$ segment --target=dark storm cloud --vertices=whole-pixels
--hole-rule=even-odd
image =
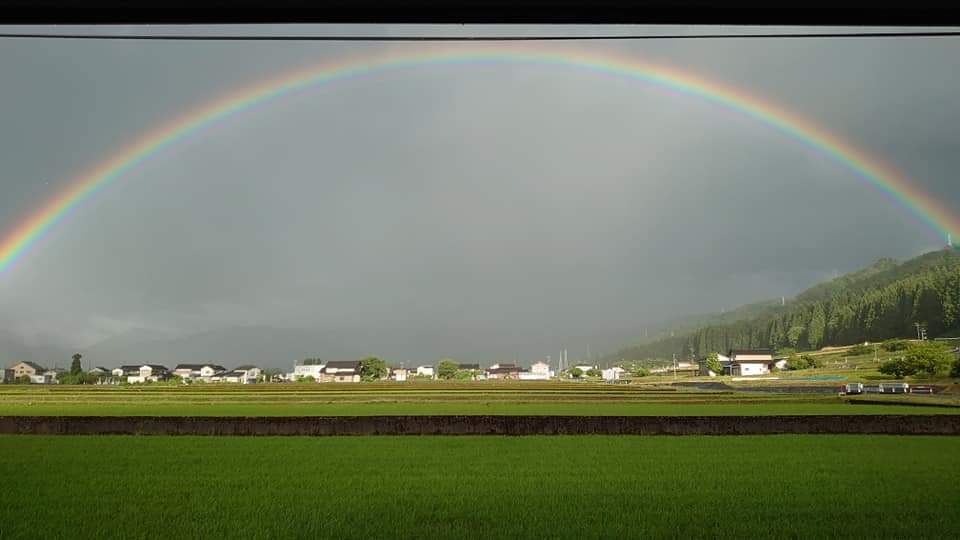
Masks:
[[[628,341],[651,321],[794,293],[816,280],[859,267],[885,256],[908,257],[939,246],[940,239],[846,168],[775,130],[705,102],[630,81],[591,76],[574,69],[505,65],[409,69],[322,86],[234,117],[159,154],[130,172],[81,207],[0,279],[0,323],[23,340],[75,349],[106,339],[150,342],[207,332],[167,350],[199,350],[226,362],[243,358],[283,366],[301,354],[353,355],[374,352],[396,361],[432,361],[442,354],[480,361],[553,355],[563,345],[580,354],[590,342],[595,353]],[[137,134],[237,87],[305,65],[404,47],[398,44],[251,44],[3,42],[0,53],[7,78],[0,99],[0,194],[0,229],[8,230],[41,202]],[[960,107],[955,97],[960,65],[952,41],[746,41],[576,44],[596,52],[609,50],[698,73],[778,103],[886,161],[957,209],[953,172],[960,164],[955,133]]]

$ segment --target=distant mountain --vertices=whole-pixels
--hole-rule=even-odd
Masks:
[[[915,323],[924,324],[930,338],[955,333],[960,329],[960,253],[956,250],[938,250],[901,263],[891,259],[882,259],[866,268],[811,287],[783,305],[768,302],[748,305],[728,313],[692,317],[687,321],[698,326],[652,342],[636,344],[605,356],[605,359],[643,360],[670,357],[676,353],[680,358],[699,357],[711,352],[743,347],[748,348],[758,347],[807,349],[916,335]]]

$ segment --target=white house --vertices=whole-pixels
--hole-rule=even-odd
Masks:
[[[223,366],[210,364],[179,364],[173,369],[173,374],[185,379],[194,379],[209,380],[215,375],[223,373],[227,371]]]
[[[299,377],[305,377],[310,376],[316,381],[320,381],[322,372],[326,366],[325,364],[310,364],[308,365],[295,365],[292,375],[292,380],[295,380]]]
[[[418,366],[415,373],[419,376],[424,376],[432,378],[435,378],[435,370],[433,366]]]
[[[580,365],[576,365],[573,367],[578,369],[582,372],[582,376],[586,376],[587,372],[593,369],[598,369],[598,366],[582,364]]]
[[[167,378],[169,372],[165,366],[147,364],[139,366],[123,366],[114,370],[113,374],[118,377],[127,376],[127,383],[143,383],[148,381],[155,382]]]
[[[519,380],[549,380],[552,375],[549,368],[549,364],[542,361],[535,362],[537,363],[532,364],[529,371],[523,371],[519,373]]]
[[[602,378],[606,381],[612,382],[620,379],[621,375],[627,371],[617,365],[613,367],[602,370]]]
[[[775,364],[772,353],[769,349],[757,349],[753,350],[731,350],[728,355],[730,359],[730,373],[734,376],[749,376],[769,374],[772,367]]]
[[[393,380],[402,382],[407,380],[408,372],[409,370],[405,368],[392,368],[391,370],[390,379]]]
[[[220,374],[219,377],[220,382],[247,384],[251,384],[256,383],[262,372],[260,368],[248,365],[238,367],[231,371]]]
[[[361,363],[358,359],[354,361],[331,361],[327,363],[321,373],[319,382],[360,382],[361,378]]]

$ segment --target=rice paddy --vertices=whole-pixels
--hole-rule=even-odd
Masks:
[[[0,475],[7,480],[0,492],[0,538],[621,538],[625,537],[724,538],[944,538],[960,527],[959,438],[947,437],[788,435],[721,437],[552,436],[548,437],[422,437],[270,438],[97,436],[55,437],[0,435]]]

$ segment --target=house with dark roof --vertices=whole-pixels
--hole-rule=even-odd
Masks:
[[[22,361],[10,366],[9,369],[13,370],[15,378],[26,376],[32,377],[41,376],[49,370],[33,362],[27,361]]]
[[[185,379],[194,379],[209,380],[216,375],[221,374],[227,371],[223,366],[212,364],[178,364],[174,369],[172,374]]]
[[[510,364],[503,363],[501,364],[494,364],[485,370],[486,378],[489,379],[519,379],[520,377],[521,368],[512,363]]]
[[[361,370],[361,362],[357,360],[355,361],[330,361],[326,363],[320,374],[320,378],[319,382],[360,382]]]
[[[149,382],[154,382],[168,379],[170,374],[169,369],[164,366],[156,364],[145,364],[143,365],[124,365],[113,370],[112,373],[116,378],[126,378],[126,381],[131,384]]]
[[[215,376],[219,382],[237,383],[244,384],[251,384],[256,383],[262,372],[260,368],[250,365],[244,365],[229,371],[221,373]]]

